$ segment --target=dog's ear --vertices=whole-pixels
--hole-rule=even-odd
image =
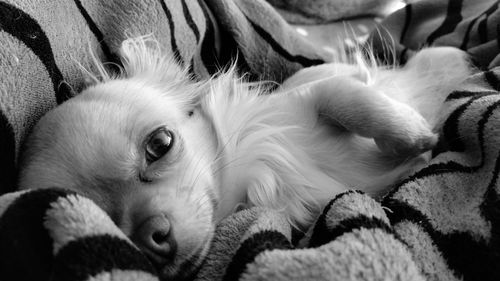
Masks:
[[[124,71],[123,75],[128,78],[132,78],[136,77],[163,84],[182,83],[190,80],[187,68],[181,67],[174,56],[161,49],[160,43],[151,36],[141,36],[127,39],[121,44],[120,53]]]
[[[122,64],[122,72],[118,78],[130,79],[154,86],[167,96],[184,108],[189,112],[198,104],[201,95],[203,95],[203,83],[195,80],[189,73],[189,68],[181,66],[175,56],[166,50],[162,50],[161,45],[152,35],[130,38],[122,42],[120,50],[120,56]]]
[[[72,59],[76,65],[80,69],[82,76],[82,80],[83,88],[87,88],[103,82],[108,81],[118,76],[121,71],[121,68],[118,64],[110,62],[103,62],[103,58],[105,58],[105,56],[100,48],[93,45],[90,41],[88,44],[88,56],[84,60],[80,60],[73,58]]]

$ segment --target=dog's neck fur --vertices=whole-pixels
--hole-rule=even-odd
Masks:
[[[283,118],[287,118],[270,96],[263,96],[260,90],[235,79],[232,74],[225,74],[214,82],[211,89],[202,102],[202,109],[210,120],[217,137],[218,151],[215,168],[220,179],[220,185],[221,199],[218,212],[220,218],[225,217],[241,204],[248,206],[267,206],[276,210],[280,210],[289,217],[290,222],[298,226],[305,226],[312,222],[314,216],[326,202],[319,202],[317,198],[330,198],[323,191],[314,187],[321,186],[318,181],[328,182],[335,186],[342,186],[338,182],[327,176],[316,168],[311,158],[301,146],[291,140],[290,134],[302,134],[298,126],[290,126]]]

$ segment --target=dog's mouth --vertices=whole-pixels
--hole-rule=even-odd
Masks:
[[[141,248],[141,250],[159,273],[161,271],[163,266],[170,264],[174,264],[175,260],[172,258],[166,257],[156,253],[146,248]]]
[[[178,265],[169,264],[162,267],[157,268],[161,281],[173,280],[178,281],[183,281],[192,280],[196,274],[199,270],[201,266],[203,258],[199,255],[193,255],[192,257],[182,262]]]
[[[211,243],[211,237],[207,237],[188,257],[184,258],[177,256],[171,259],[163,257],[148,250],[143,250],[144,253],[149,260],[153,265],[162,281],[172,280],[177,281],[184,281],[193,279],[200,268],[206,256]]]

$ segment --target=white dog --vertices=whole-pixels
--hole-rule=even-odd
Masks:
[[[27,141],[21,164],[20,188],[40,188],[55,187],[70,188],[92,199],[109,214],[116,224],[147,254],[163,278],[184,278],[194,271],[208,250],[215,223],[235,211],[238,206],[266,206],[280,211],[299,229],[306,229],[329,200],[338,193],[354,187],[376,197],[382,194],[425,159],[422,153],[435,146],[438,137],[432,130],[438,123],[438,111],[447,94],[471,73],[465,52],[451,48],[431,48],[420,51],[402,68],[385,68],[359,61],[353,64],[326,64],[299,71],[271,95],[257,83],[247,83],[236,77],[234,67],[207,81],[195,82],[173,59],[161,53],[157,45],[144,37],[124,41],[121,51],[124,67],[122,75],[113,78],[99,65],[100,77],[97,83],[45,115],[36,126]]]

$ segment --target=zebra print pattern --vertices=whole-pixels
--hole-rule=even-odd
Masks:
[[[427,46],[453,46],[466,51],[471,55],[478,67],[485,69],[490,69],[500,65],[499,49],[500,44],[499,37],[500,29],[497,24],[500,22],[499,1],[491,0],[441,0],[435,1],[425,0],[413,1],[409,0],[410,4],[386,18],[377,31],[372,34],[373,47],[379,51],[386,52],[386,45],[394,47],[398,57],[403,64],[413,52]]]
[[[389,34],[395,40],[401,63],[412,52],[427,44],[456,46],[468,51],[484,70],[469,78],[464,85],[449,95],[442,108],[441,140],[429,165],[395,186],[381,203],[361,193],[350,191],[333,198],[306,236],[299,243],[300,234],[294,233],[283,217],[271,210],[255,208],[236,213],[218,225],[212,247],[194,280],[500,280],[500,185],[498,179],[500,169],[500,70],[497,66],[499,21],[498,0],[422,0],[411,4],[387,18],[372,36],[376,50],[383,50]],[[322,55],[294,34],[267,4],[260,1],[136,1],[133,8],[143,12],[116,17],[127,12],[114,1],[68,1],[41,4],[24,1],[0,2],[0,78],[0,151],[2,192],[14,191],[15,159],[24,134],[43,112],[70,97],[81,88],[81,75],[70,65],[70,54],[78,57],[84,66],[87,42],[98,51],[101,58],[111,61],[125,30],[148,31],[153,25],[163,44],[179,55],[184,63],[190,63],[193,73],[201,77],[216,69],[218,60],[227,61],[238,51],[240,68],[252,71],[256,79],[263,77],[279,81],[298,68],[323,62]],[[148,261],[113,224],[107,215],[89,200],[66,190],[49,189],[7,193],[0,197],[0,279],[5,280],[146,280],[158,280]],[[70,16],[70,21],[55,20],[54,15]],[[66,40],[56,40],[64,33]],[[233,25],[225,29],[224,23]]]

